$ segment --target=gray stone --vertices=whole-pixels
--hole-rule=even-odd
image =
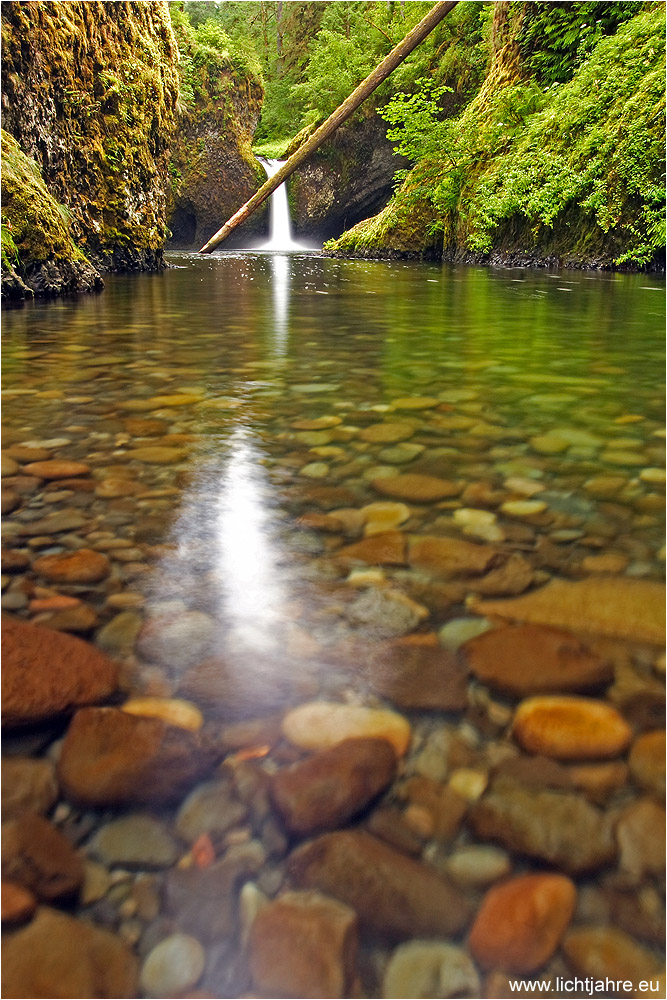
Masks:
[[[177,933],[167,937],[152,949],[143,962],[140,974],[140,985],[143,992],[147,997],[156,998],[177,996],[193,988],[202,976],[206,959],[204,950],[199,941],[188,935]]]
[[[185,842],[192,843],[202,834],[219,835],[242,823],[247,815],[247,809],[238,799],[229,782],[221,780],[212,780],[199,785],[190,793],[181,806],[176,817],[175,830]]]
[[[87,852],[94,857],[98,858],[109,867],[120,866],[132,869],[157,869],[170,867],[178,858],[178,849],[176,843],[164,825],[149,815],[134,814],[103,825],[87,846]]]
[[[476,998],[481,996],[480,980],[472,961],[464,950],[451,944],[432,941],[415,941],[404,943],[393,953],[384,975],[382,997],[388,1000],[395,998]]]

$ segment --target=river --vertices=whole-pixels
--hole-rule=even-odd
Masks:
[[[181,858],[204,833],[217,861],[246,851],[239,878],[227,880],[231,923],[217,939],[168,885],[176,861],[122,860],[96,851],[110,878],[108,889],[79,908],[145,954],[173,930],[184,930],[205,946],[207,966],[198,995],[249,995],[237,928],[289,882],[335,895],[362,916],[361,958],[343,996],[477,996],[497,967],[482,928],[454,954],[439,952],[437,969],[457,966],[461,992],[400,992],[418,988],[396,940],[461,937],[467,919],[446,928],[417,913],[413,933],[399,929],[400,889],[388,901],[373,882],[375,921],[351,886],[336,889],[335,865],[355,867],[342,840],[335,859],[294,861],[295,844],[328,828],[372,831],[366,868],[384,864],[372,853],[379,841],[415,866],[454,881],[462,911],[478,912],[486,890],[509,876],[555,872],[573,884],[578,902],[565,953],[516,967],[530,976],[594,968],[591,924],[607,949],[631,952],[650,977],[663,931],[660,870],[656,855],[655,743],[663,730],[664,664],[652,608],[664,571],[664,282],[647,275],[451,267],[416,263],[330,260],[317,254],[228,252],[208,257],[173,252],[163,274],[107,277],[104,294],[30,305],[4,313],[4,546],[26,558],[2,577],[4,610],[91,639],[122,662],[124,684],[135,695],[185,698],[201,711],[228,755],[217,778],[232,821],[199,819],[192,825],[160,808],[160,825]],[[261,789],[285,768],[338,741],[330,733],[386,736],[402,758],[395,776],[377,784],[380,806],[354,796],[327,828],[305,820],[302,786],[258,804]],[[36,559],[83,550],[108,558],[108,573],[96,582],[41,576]],[[85,851],[111,814],[61,801],[57,821]],[[250,951],[255,995],[277,995],[261,933],[255,929]],[[46,481],[25,466],[38,457],[85,464],[90,474]],[[517,704],[544,693],[590,700],[563,708],[564,720],[542,705]],[[496,655],[483,636],[514,633],[507,621],[525,622],[519,643]],[[129,905],[142,879],[156,899],[155,908]],[[554,627],[565,632],[571,655],[553,651]],[[323,771],[350,777],[345,761]],[[328,719],[313,704],[336,703]],[[246,887],[240,914],[234,909],[241,883]]]

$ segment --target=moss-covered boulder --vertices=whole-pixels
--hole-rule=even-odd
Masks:
[[[93,290],[104,287],[99,273],[90,263],[74,241],[69,210],[50,195],[45,185],[39,165],[23,153],[14,139],[3,130],[1,147],[3,242],[2,261],[2,299],[20,299],[37,294],[44,295]]]
[[[174,131],[178,93],[177,49],[166,2],[136,3],[33,1],[2,4],[2,96],[3,127],[41,170],[44,185],[53,200],[52,215],[55,260],[66,260],[65,232],[77,245],[68,258],[75,270],[85,257],[96,266],[108,270],[149,269],[161,266],[166,227],[170,148]],[[16,236],[24,227],[7,204],[7,215],[25,274],[44,259],[44,242],[38,239],[20,246]],[[72,280],[61,283],[60,292],[70,289]],[[57,280],[47,290],[56,291]]]

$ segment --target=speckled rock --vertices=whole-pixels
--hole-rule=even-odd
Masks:
[[[479,680],[493,688],[518,696],[547,692],[562,692],[587,690],[609,682],[614,678],[611,664],[589,650],[575,637],[562,631],[537,625],[521,625],[495,629],[470,640],[464,645],[463,650],[472,671]]]
[[[614,859],[617,850],[613,839],[610,819],[584,799],[576,795],[548,790],[533,790],[509,783],[495,786],[470,808],[470,820],[472,827],[479,837],[499,842],[509,850],[543,860],[571,874],[594,870]]]
[[[177,801],[212,768],[221,753],[198,735],[168,724],[161,719],[136,716],[111,708],[91,708],[78,711],[66,734],[58,766],[60,784],[69,798],[86,805],[117,805],[129,803],[161,803]]]
[[[592,760],[618,756],[629,746],[632,736],[632,730],[619,713],[610,704],[592,699],[569,696],[544,695],[526,699],[518,706],[513,723],[513,734],[518,743],[529,752],[563,760]]]
[[[81,858],[61,832],[52,824],[41,816],[26,813],[3,824],[2,833],[2,878],[16,882],[31,890],[38,898],[49,901],[74,895],[83,883],[83,863]]]
[[[356,911],[362,923],[393,940],[407,939],[416,935],[427,937],[447,936],[458,933],[466,924],[470,915],[470,907],[465,897],[432,869],[413,860],[364,832],[344,831],[324,835],[299,847],[289,858],[290,877],[300,886],[317,889],[344,902]]]
[[[249,937],[249,961],[254,988],[265,996],[340,998],[349,996],[355,971],[357,947],[357,916],[348,906],[314,892],[289,892],[262,908],[251,926]]]
[[[289,831],[302,836],[326,831],[342,826],[371,802],[390,784],[396,773],[397,757],[392,745],[383,739],[348,739],[305,760],[280,771],[272,778],[271,789],[272,800]]]
[[[1,787],[2,797],[2,817],[6,820],[25,812],[44,814],[52,807],[58,797],[58,783],[56,777],[54,764],[49,759],[37,759],[16,756],[3,758]]]
[[[14,619],[3,619],[2,638],[2,681],[3,725],[10,726],[39,721],[81,705],[102,701],[117,689],[118,667],[93,646],[81,640]]]
[[[129,949],[116,935],[44,906],[39,909],[32,922],[3,941],[2,958],[2,996],[10,997],[52,998],[64,1000],[75,997],[89,998],[102,997],[124,999],[136,997],[138,988],[136,960]]]
[[[490,889],[483,900],[470,933],[469,947],[476,960],[483,968],[518,973],[529,973],[541,967],[554,953],[574,913],[576,898],[575,884],[568,878],[557,874],[530,874],[514,878]]]
[[[32,569],[46,580],[57,583],[96,583],[106,578],[110,571],[110,563],[108,558],[101,553],[85,548],[69,553],[58,553],[39,557],[32,565]]]
[[[482,992],[478,974],[470,958],[464,950],[449,943],[429,941],[410,941],[398,947],[391,956],[383,978],[382,997],[386,1000],[410,997],[417,998],[479,998]]]

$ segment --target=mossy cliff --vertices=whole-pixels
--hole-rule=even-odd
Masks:
[[[566,79],[545,84],[535,66],[550,55],[547,44],[535,47],[540,4],[496,3],[487,76],[480,89],[457,119],[437,120],[426,97],[420,105],[422,133],[405,116],[397,134],[403,148],[409,147],[416,163],[391,203],[378,215],[357,225],[325,249],[334,255],[372,257],[428,257],[496,263],[652,268],[664,266],[664,4],[632,4],[629,18],[613,33],[601,37]],[[529,30],[533,49],[526,53]]]
[[[19,146],[6,145],[9,155],[3,158],[3,221],[15,243],[14,273],[37,293],[55,293],[89,287],[92,273],[85,259],[100,270],[153,269],[162,265],[169,192],[169,157],[175,129],[178,94],[178,53],[166,2],[27,1],[2,4],[3,86],[3,126]],[[34,179],[19,196],[21,170]],[[72,266],[63,270],[60,288],[56,272],[68,260]],[[67,251],[65,233],[75,246]],[[34,164],[20,159],[19,150]],[[52,271],[47,281],[44,268]]]
[[[171,181],[169,215],[172,245],[182,247],[201,247],[237,209],[243,205],[266,179],[264,170],[252,153],[252,137],[259,119],[264,93],[260,66],[253,52],[232,41],[216,23],[206,23],[193,30],[178,3],[171,3],[171,15],[180,53],[180,96],[177,132],[170,163]],[[243,237],[266,228],[266,210],[254,214],[239,232]]]

